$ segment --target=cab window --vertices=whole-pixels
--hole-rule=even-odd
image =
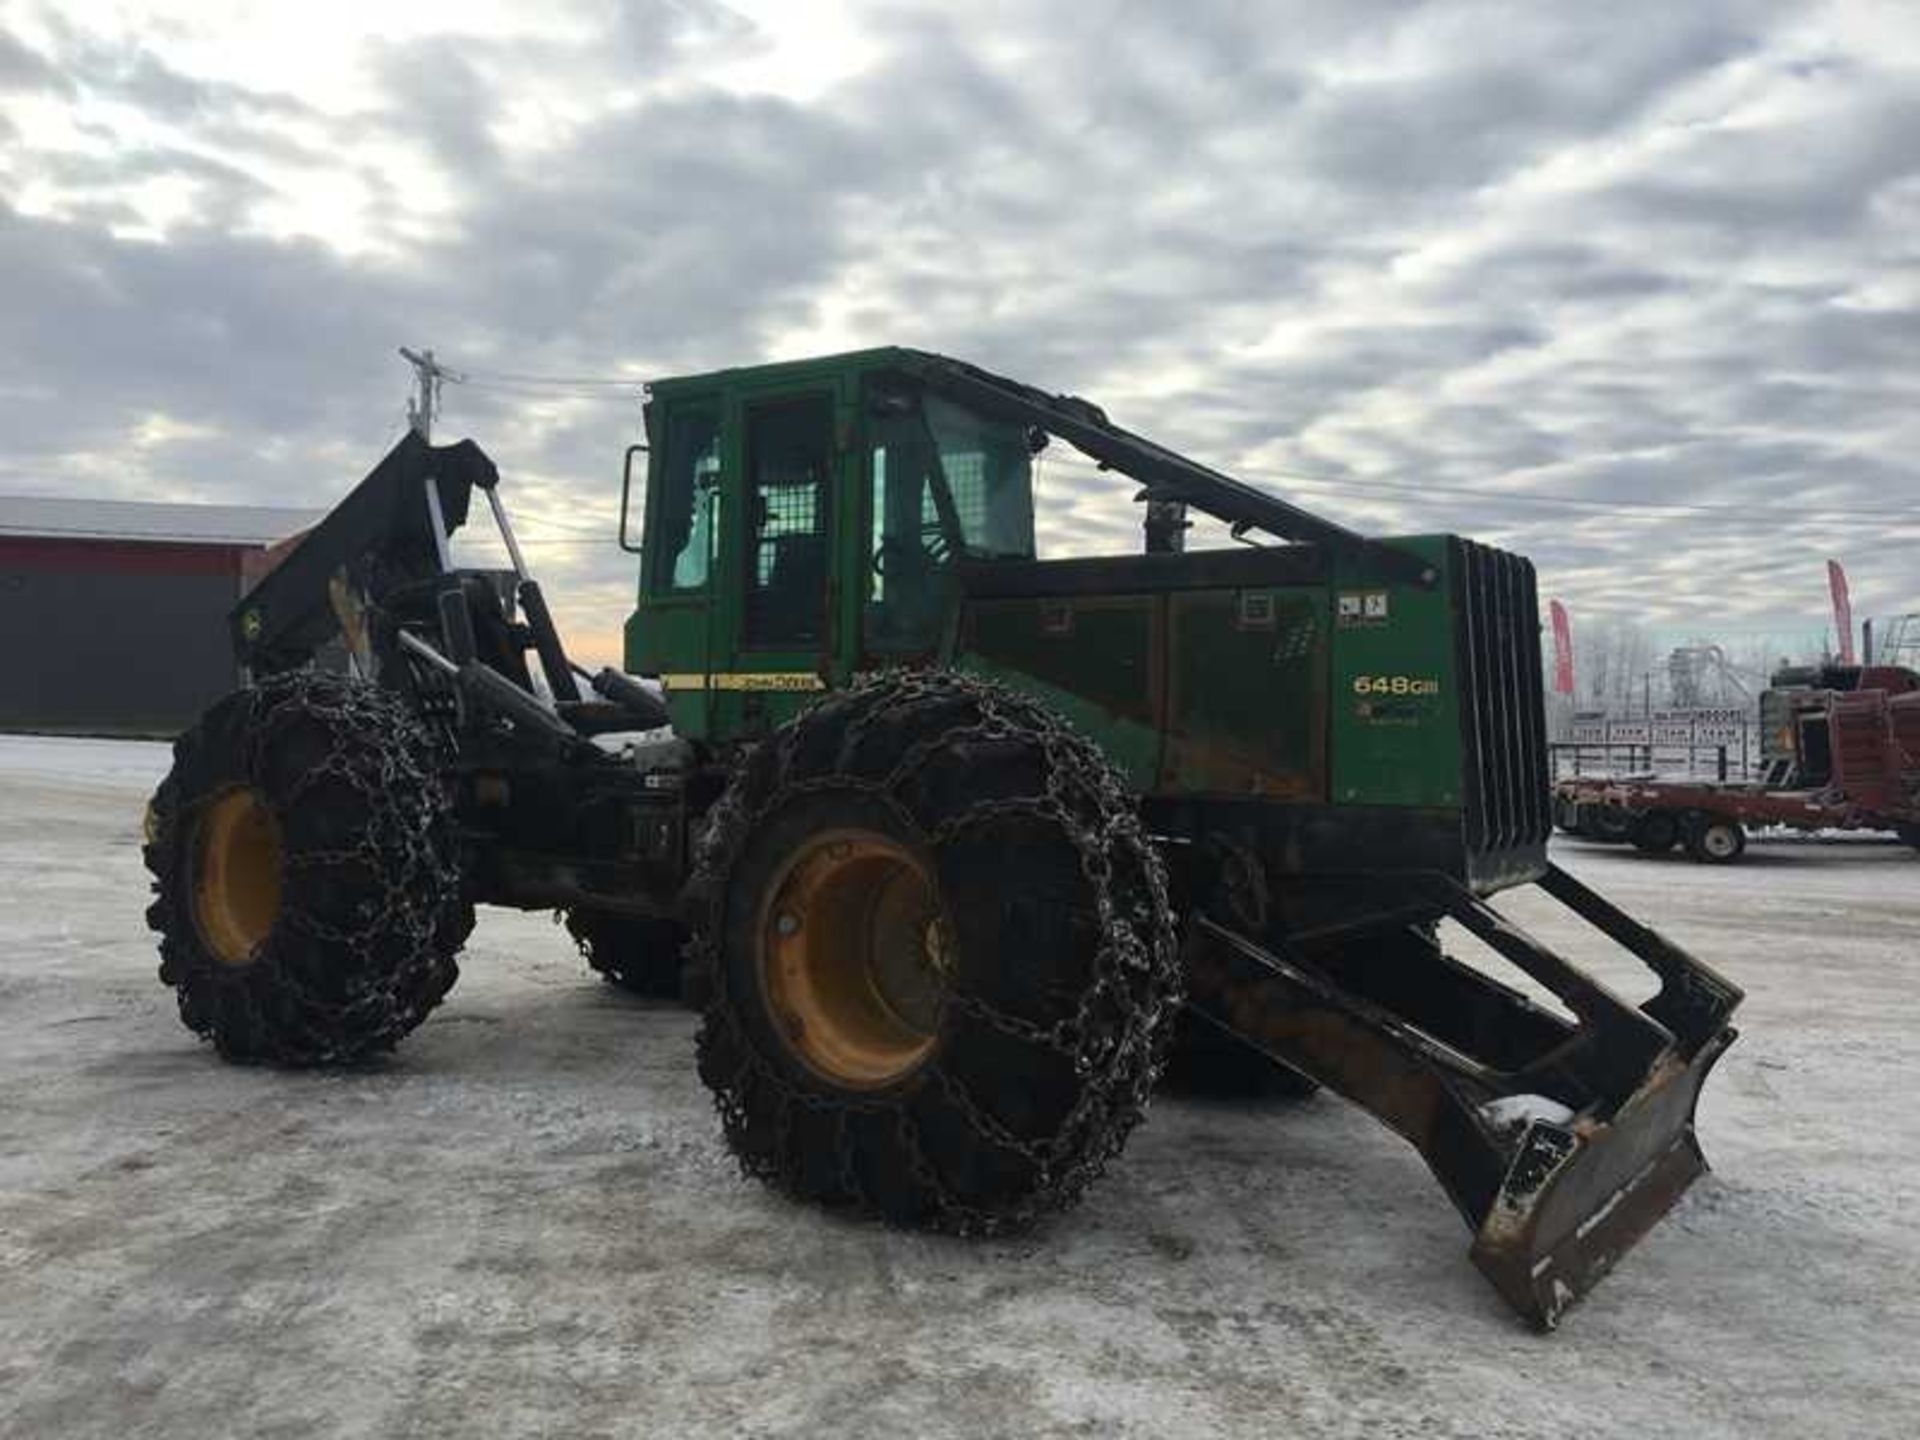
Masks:
[[[933,452],[918,429],[881,424],[874,425],[869,450],[870,509],[865,549],[869,573],[863,630],[868,649],[885,652],[921,651],[934,646],[950,586],[947,574],[949,547],[935,498],[932,478]]]
[[[869,651],[899,653],[932,650],[953,598],[955,559],[1033,558],[1032,439],[1022,427],[984,418],[923,388],[907,377],[883,371],[869,378],[865,388],[869,507],[864,546],[868,571],[863,631]]]
[[[747,501],[750,532],[745,554],[744,641],[749,644],[812,643],[822,636],[830,549],[830,470],[833,452],[833,408],[831,396],[821,395],[767,403],[748,410],[746,430]]]
[[[648,549],[651,567],[650,590],[658,595],[705,589],[708,582],[718,499],[720,421],[717,413],[680,411],[670,415],[665,457],[660,476],[661,493]]]

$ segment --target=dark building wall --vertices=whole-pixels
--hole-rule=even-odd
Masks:
[[[173,735],[188,725],[211,700],[233,688],[238,678],[227,640],[226,616],[238,597],[240,550],[236,547],[0,538],[0,729],[132,735]]]

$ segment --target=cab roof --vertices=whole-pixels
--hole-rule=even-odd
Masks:
[[[790,360],[734,367],[663,378],[649,382],[649,390],[656,394],[669,395],[681,392],[786,384],[829,373],[895,367],[913,368],[914,361],[942,361],[948,358],[904,347],[882,346]]]

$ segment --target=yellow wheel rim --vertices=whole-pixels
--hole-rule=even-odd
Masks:
[[[279,918],[281,903],[282,842],[277,821],[255,791],[243,787],[220,796],[208,806],[198,826],[194,865],[193,902],[196,923],[206,948],[223,964],[238,966],[248,964]]]
[[[876,832],[846,828],[815,836],[791,859],[773,886],[759,925],[762,978],[775,1025],[792,1052],[816,1073],[845,1088],[871,1089],[886,1086],[913,1072],[931,1053],[951,962],[951,928],[926,865],[899,842]]]

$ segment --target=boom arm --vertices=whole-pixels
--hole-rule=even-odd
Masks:
[[[1079,397],[1055,396],[956,360],[926,352],[908,351],[906,367],[932,387],[981,413],[1012,422],[1038,426],[1060,436],[1102,464],[1143,482],[1150,500],[1186,502],[1237,528],[1258,528],[1278,538],[1314,543],[1331,550],[1360,554],[1395,577],[1430,587],[1437,578],[1431,566],[1419,557],[1371,539],[1203,465],[1113,424],[1099,407]]]

